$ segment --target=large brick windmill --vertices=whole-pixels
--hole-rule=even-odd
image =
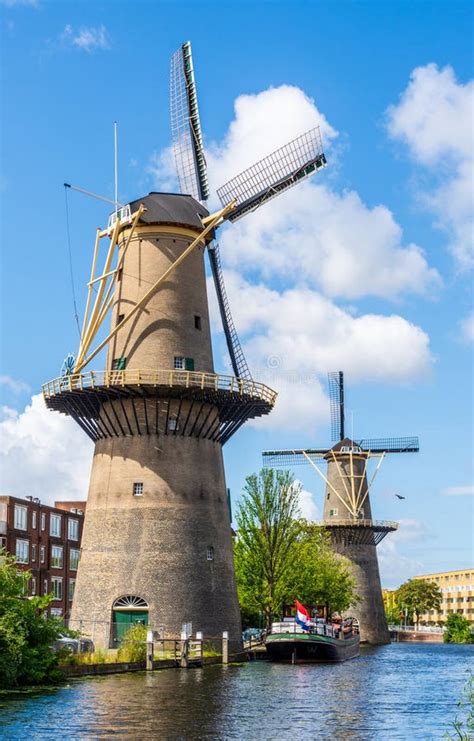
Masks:
[[[64,365],[64,375],[43,387],[47,407],[72,416],[95,443],[82,548],[70,625],[93,632],[96,644],[114,645],[129,624],[139,619],[176,637],[184,621],[212,637],[227,629],[235,646],[240,642],[240,620],[233,570],[231,532],[221,448],[247,419],[270,413],[277,395],[271,389],[252,380],[235,331],[225,292],[218,251],[213,241],[216,230],[223,222],[236,220],[326,165],[319,129],[313,129],[263,159],[218,190],[223,209],[211,214],[203,204],[209,196],[190,45],[186,42],[171,58],[171,117],[174,150],[181,193],[153,193],[123,205],[117,202],[106,229],[97,231],[78,357]],[[209,252],[224,328],[235,377],[219,375],[214,371],[204,265],[206,246]],[[105,370],[84,370],[103,348],[107,351]],[[111,320],[107,332],[103,322]]]
[[[342,371],[328,374],[331,418],[331,435],[334,446],[326,448],[267,451],[263,453],[264,465],[273,467],[290,466],[309,463],[325,483],[325,494],[322,524],[330,531],[334,550],[350,559],[360,601],[351,611],[360,620],[361,639],[373,644],[390,642],[382,598],[376,547],[387,534],[399,528],[397,522],[373,521],[369,493],[384,457],[389,453],[414,453],[419,451],[418,437],[350,440],[345,433],[344,402],[344,381]],[[370,458],[378,458],[378,462],[369,480],[366,475]],[[323,462],[327,463],[326,473],[320,468]]]

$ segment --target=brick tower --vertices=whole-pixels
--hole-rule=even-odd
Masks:
[[[369,454],[346,438],[331,449],[325,457],[327,461],[327,473],[323,517],[323,524],[330,532],[334,550],[348,559],[351,565],[351,570],[356,582],[356,589],[360,601],[350,609],[350,613],[360,621],[361,640],[373,644],[381,644],[390,642],[382,595],[376,547],[385,536],[398,528],[397,522],[373,521],[366,473]],[[353,517],[354,508],[357,512],[357,516]]]
[[[240,644],[240,619],[233,568],[231,529],[221,447],[247,419],[270,412],[275,399],[274,391],[258,383],[214,374],[203,251],[214,234],[207,210],[190,196],[153,193],[125,208],[104,232],[117,247],[117,264],[111,296],[111,322],[105,372],[81,372],[95,327],[83,331],[83,341],[74,372],[43,386],[47,406],[72,416],[95,442],[82,547],[70,626],[92,634],[96,645],[115,646],[128,625],[138,620],[176,637],[185,621],[208,636],[218,636],[228,629],[233,646]]]
[[[350,609],[350,614],[359,619],[361,640],[373,644],[382,644],[390,641],[383,603],[376,547],[387,534],[396,530],[398,526],[397,522],[373,521],[369,493],[384,456],[389,453],[413,453],[419,450],[417,437],[350,440],[344,433],[344,381],[342,372],[329,373],[329,389],[332,435],[338,442],[330,448],[268,451],[263,454],[264,465],[279,467],[309,463],[325,483],[323,520],[320,524],[330,532],[333,550],[349,560],[351,572],[355,578],[359,602]],[[374,458],[379,460],[368,482],[367,475],[369,461]],[[321,467],[327,464],[326,473]]]

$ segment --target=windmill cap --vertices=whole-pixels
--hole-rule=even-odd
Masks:
[[[130,202],[130,206],[132,213],[142,204],[145,206],[146,210],[142,215],[140,219],[140,223],[147,224],[157,224],[178,225],[202,231],[203,227],[201,219],[209,215],[208,211],[204,206],[189,195],[172,193],[150,192],[148,195]]]
[[[360,450],[360,446],[349,438],[345,437],[344,439],[336,443],[328,452],[324,458],[328,458],[331,451],[338,452],[346,452],[343,448],[350,449],[358,448]],[[365,451],[361,451],[362,454]],[[358,453],[360,451],[355,451]]]

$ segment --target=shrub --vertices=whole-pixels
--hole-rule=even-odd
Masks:
[[[117,657],[119,662],[137,662],[146,660],[146,646],[147,628],[145,625],[137,623],[131,626],[126,632],[123,638],[122,644],[118,651]]]
[[[446,630],[444,634],[444,642],[449,643],[455,643],[462,644],[474,642],[474,637],[471,632],[470,623],[463,615],[455,613],[448,614],[446,625]]]
[[[4,551],[0,551],[0,686],[5,688],[49,682],[56,682],[64,678],[58,667],[59,657],[52,651],[51,646],[66,630],[59,618],[45,616],[45,611],[52,600],[52,596],[26,598],[28,584],[31,577],[31,572],[18,572],[15,559]]]

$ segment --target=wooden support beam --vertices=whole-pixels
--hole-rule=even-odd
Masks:
[[[75,372],[79,372],[82,367],[81,363],[113,302],[110,298],[118,273],[123,263],[124,256],[138,222],[145,210],[144,205],[140,204],[139,208],[134,212],[126,242],[116,268],[112,271],[110,268],[115,250],[118,245],[119,236],[122,229],[120,220],[116,221],[113,231],[102,275],[95,279],[95,263],[94,261],[89,286],[89,296],[92,289],[92,284],[100,281],[100,285],[92,313],[86,329],[87,315],[85,317],[80,349],[78,355]],[[109,283],[105,297],[104,292],[107,281],[110,276],[114,277]],[[98,229],[96,244],[104,234]],[[95,253],[95,262],[97,255]]]
[[[304,456],[313,467],[319,475],[327,485],[333,492],[341,502],[350,514],[353,514],[349,505],[340,495],[339,493],[335,488],[329,481],[316,464],[311,459],[305,451],[302,452]],[[293,451],[295,454],[297,452]]]
[[[364,495],[360,504],[361,508],[366,499],[373,484],[380,467],[383,461],[385,456],[385,452],[383,452],[380,457],[380,459],[377,465],[369,483],[368,484],[367,489]],[[370,456],[370,452],[369,450],[368,457]]]

